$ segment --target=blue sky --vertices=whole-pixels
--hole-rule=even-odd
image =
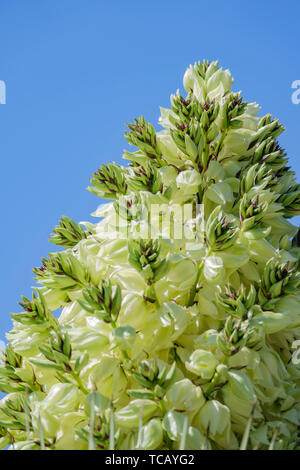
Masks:
[[[106,161],[121,161],[122,151],[127,145],[123,137],[125,123],[142,114],[156,125],[160,106],[168,106],[170,94],[181,86],[184,71],[190,63],[200,59],[218,59],[225,68],[230,68],[235,79],[234,89],[241,90],[246,101],[257,101],[262,107],[262,114],[269,112],[280,119],[287,129],[280,141],[289,153],[292,168],[300,174],[299,152],[300,106],[291,103],[292,82],[300,78],[299,48],[300,30],[299,26],[300,6],[299,1],[208,1],[151,0],[147,1],[55,0],[12,0],[5,2],[0,2],[1,29],[0,80],[6,81],[7,103],[0,106],[0,149],[2,173],[1,192],[2,209],[1,252],[1,294],[0,341],[11,326],[9,312],[17,311],[21,293],[28,296],[33,283],[31,269],[40,264],[40,258],[56,248],[47,241],[52,229],[62,215],[67,215],[78,221],[91,219],[89,215],[101,201],[85,190],[94,170]]]

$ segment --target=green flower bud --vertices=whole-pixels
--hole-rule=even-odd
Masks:
[[[23,364],[23,357],[15,352],[10,343],[3,355],[3,365],[0,365],[0,390],[7,393],[30,390],[31,391],[42,390],[42,385],[38,383],[37,379],[32,368],[25,360]]]
[[[241,227],[243,231],[247,231],[252,229],[258,225],[261,221],[268,206],[267,202],[259,202],[259,196],[250,199],[246,193],[240,201],[240,205],[239,209],[240,215]]]
[[[145,240],[141,239],[139,240],[130,240],[128,244],[129,258],[129,262],[144,278],[149,285],[157,281],[166,274],[169,269],[169,263],[165,259],[161,260],[160,256],[161,246],[158,240]],[[154,293],[151,289],[150,295],[146,295],[146,300],[156,300],[153,297]]]
[[[269,170],[265,164],[261,165],[257,163],[257,164],[253,165],[248,169],[244,171],[243,176],[241,182],[240,191],[241,195],[248,193],[253,187],[257,187],[257,190],[262,190],[267,188],[271,188],[278,182],[274,178],[274,174],[270,168]]]
[[[263,273],[260,294],[260,298],[264,309],[271,309],[276,303],[279,297],[285,294],[292,294],[300,284],[300,276],[296,269],[296,265],[289,262],[282,264],[274,258],[271,258],[265,266]]]
[[[154,390],[155,395],[162,396],[174,380],[176,372],[176,363],[174,362],[172,366],[168,368],[167,364],[163,363],[152,358],[142,361],[138,364],[137,369],[135,373],[135,377],[138,382],[145,387]]]
[[[223,292],[216,295],[217,301],[219,306],[223,308],[227,313],[237,318],[243,319],[247,317],[247,313],[255,303],[257,298],[257,293],[255,287],[251,284],[248,293],[244,285],[241,285],[237,291],[233,286],[227,286]]]
[[[220,207],[217,207],[210,215],[207,221],[206,227],[206,241],[210,248],[214,251],[224,250],[232,245],[235,241],[238,235],[238,228],[233,225],[230,222],[222,212]]]
[[[151,165],[151,163],[147,163],[146,165],[133,168],[132,172],[127,179],[129,188],[133,191],[149,191],[155,194],[156,193],[162,190],[162,181],[159,173],[155,166]]]
[[[121,305],[121,301],[122,299],[120,286],[118,284],[114,289],[110,281],[101,281],[99,287],[95,286],[90,286],[82,291],[83,300],[78,299],[78,304],[88,312],[95,315],[99,318],[103,320],[108,323],[114,323],[118,317]]]
[[[0,405],[0,427],[8,428],[12,431],[10,432],[21,431],[19,432],[26,431],[30,432],[32,429],[32,410],[28,398],[20,393],[9,393],[5,398],[1,400]]]
[[[75,289],[87,283],[89,279],[86,269],[74,255],[66,251],[49,255],[49,259],[43,258],[42,259],[43,266],[39,268],[34,268],[33,271],[36,276],[37,281],[47,287],[54,289]]]
[[[121,195],[125,195],[127,192],[127,186],[125,177],[125,173],[120,166],[115,163],[112,164],[102,165],[100,169],[96,171],[90,181],[93,186],[88,188],[89,191],[98,196],[102,198],[109,199],[117,199]]]
[[[158,164],[158,166],[162,166],[161,154],[158,146],[157,145],[156,133],[154,127],[143,118],[145,117],[143,117],[134,120],[134,124],[127,124],[129,128],[129,131],[125,132],[125,137],[128,142],[132,145],[137,147],[150,159]]]
[[[23,325],[38,325],[41,329],[43,326],[46,331],[50,329],[57,329],[57,322],[54,316],[50,311],[47,306],[45,299],[40,289],[37,289],[37,294],[33,292],[31,301],[22,295],[22,302],[18,302],[23,308],[26,311],[21,313],[15,314],[11,314],[12,318]]]
[[[240,349],[246,346],[250,348],[253,348],[259,345],[260,338],[257,335],[255,328],[250,325],[252,324],[248,321],[243,321],[229,317],[228,317],[225,323],[224,329],[220,332],[217,338],[217,344],[221,351],[226,355],[232,356],[240,351]]]
[[[263,162],[269,167],[270,167],[276,172],[282,170],[286,164],[287,160],[286,158],[286,154],[281,148],[276,140],[273,137],[269,136],[259,143],[255,145],[255,150],[253,156],[253,163],[259,162]]]
[[[87,234],[80,225],[76,224],[73,220],[65,216],[63,216],[60,221],[59,225],[56,226],[53,231],[54,232],[52,236],[49,241],[59,246],[63,246],[69,248],[74,246],[81,240],[86,238]]]
[[[278,197],[277,202],[283,205],[284,206],[285,216],[287,217],[291,217],[295,215],[299,215],[300,213],[300,185],[298,184],[293,186],[292,186],[283,194]]]
[[[151,387],[155,385],[156,381],[158,378],[159,373],[159,369],[158,365],[155,360],[156,359],[148,359],[150,360],[146,360],[139,362],[138,367],[136,375],[137,380],[143,385]]]

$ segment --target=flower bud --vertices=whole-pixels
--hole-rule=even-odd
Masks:
[[[209,351],[202,350],[197,348],[192,354],[189,359],[189,361],[185,363],[186,368],[190,371],[199,376],[203,379],[210,380],[214,374],[216,366],[217,366],[218,362],[214,355]]]

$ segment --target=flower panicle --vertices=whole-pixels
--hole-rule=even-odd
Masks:
[[[297,435],[300,412],[297,388],[298,374],[297,366],[299,331],[299,231],[288,219],[299,212],[300,191],[284,151],[277,140],[284,127],[270,115],[258,118],[258,104],[244,101],[242,94],[232,91],[233,80],[229,70],[223,70],[218,63],[204,60],[188,67],[183,80],[186,95],[171,95],[171,109],[161,108],[160,123],[164,129],[159,132],[142,116],[129,125],[125,135],[127,142],[137,148],[135,152],[125,151],[124,158],[131,162],[127,168],[114,163],[103,164],[92,176],[89,190],[100,198],[112,200],[94,213],[102,219],[96,224],[84,222],[78,224],[63,215],[49,241],[66,249],[42,259],[42,266],[32,269],[40,287],[34,288],[32,298],[21,297],[22,312],[12,314],[14,327],[7,335],[9,344],[0,356],[0,390],[8,395],[0,401],[0,448],[26,449],[147,450],[258,449],[293,449],[299,447]],[[154,221],[160,224],[159,233],[143,238],[144,228],[154,228]],[[150,220],[151,204],[158,204],[161,211]],[[169,235],[163,223],[166,213],[172,221]],[[185,228],[180,238],[177,228]]]

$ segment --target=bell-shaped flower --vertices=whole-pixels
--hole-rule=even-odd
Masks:
[[[192,354],[189,359],[189,361],[185,363],[186,368],[193,373],[199,376],[203,379],[210,380],[214,374],[218,362],[213,353],[209,351],[198,349],[196,349]]]

